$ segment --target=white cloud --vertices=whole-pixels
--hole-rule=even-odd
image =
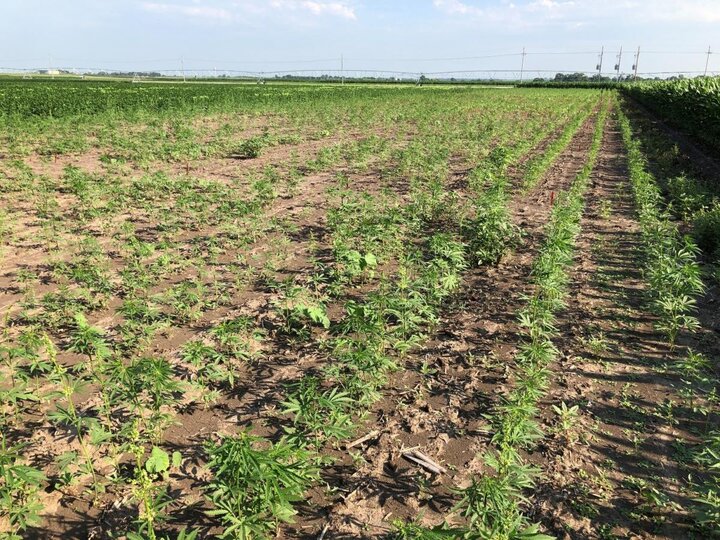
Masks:
[[[435,7],[451,15],[465,15],[480,16],[484,13],[481,8],[464,3],[459,0],[432,0]]]
[[[433,6],[446,14],[461,17],[472,17],[493,22],[512,22],[532,26],[550,23],[564,23],[568,26],[584,25],[602,21],[615,21],[646,23],[655,21],[703,23],[711,23],[720,22],[720,0],[655,0],[651,2],[635,0],[535,0],[497,0],[491,3],[484,3],[482,8],[475,4],[479,0],[433,0]]]
[[[714,0],[709,1],[697,0],[666,0],[661,2],[661,10],[653,5],[653,15],[656,19],[674,21],[701,22],[711,23],[720,22],[720,1]]]
[[[191,17],[228,20],[233,18],[233,13],[226,9],[211,6],[191,5],[183,5],[164,3],[148,2],[144,2],[142,6],[144,10],[157,13],[172,14],[177,14]]]
[[[275,9],[299,11],[305,11],[315,15],[330,15],[348,19],[356,19],[356,15],[354,7],[344,2],[326,1],[298,0],[271,0],[270,5]]]
[[[165,2],[157,2],[143,1],[140,5],[143,10],[155,13],[218,21],[247,21],[248,17],[265,17],[282,18],[290,14],[295,20],[302,15],[315,18],[325,16],[354,20],[357,18],[355,9],[349,0],[328,1],[324,0],[271,0],[260,2],[253,0],[202,0],[178,1],[170,0]]]
[[[573,8],[576,4],[576,2],[572,1],[539,0],[531,2],[528,6],[528,10],[533,11],[538,11],[542,10],[551,11],[556,11],[565,10]]]

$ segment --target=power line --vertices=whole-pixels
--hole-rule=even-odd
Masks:
[[[522,52],[509,52],[468,56],[413,58],[355,58],[351,56],[344,56],[344,62],[402,62],[406,63],[421,62],[443,62],[466,61],[519,57],[523,59],[528,56],[534,57],[571,55],[576,56],[593,55],[597,54],[597,50],[593,51],[534,51],[526,49]],[[289,65],[320,64],[324,63],[336,64],[338,56],[331,58],[302,59],[286,60],[275,60],[271,59],[263,60],[254,59],[242,60],[226,60],[191,58],[185,58],[186,62],[207,63],[213,65]],[[142,60],[103,60],[101,64],[143,64],[176,62],[178,59],[146,59]],[[711,49],[707,51],[643,51],[643,54],[662,54],[666,55],[679,54],[708,56],[708,61]],[[75,61],[70,59],[52,56],[54,63],[60,62],[70,63]],[[612,54],[617,51],[606,50],[602,49],[605,53]],[[12,62],[33,62],[38,60],[16,61]],[[617,52],[619,57],[622,52]]]
[[[632,67],[634,74],[633,79],[635,80],[637,79],[639,62],[640,54],[640,47],[639,45],[636,54],[634,63]]]
[[[545,52],[539,51],[526,53],[527,55],[540,56],[563,55],[585,55],[596,54],[597,50],[593,51],[571,51],[549,52]]]
[[[527,72],[544,73],[582,73],[603,76],[604,54],[615,54],[603,46],[600,50],[599,59],[594,72],[585,66],[579,66],[572,69],[533,69],[528,66],[528,57],[582,56],[597,55],[599,51],[567,51],[529,50],[524,46],[520,52],[495,51],[469,56],[422,58],[387,58],[377,59],[348,57],[344,53],[332,58],[269,60],[229,60],[225,61],[180,57],[179,62],[180,69],[163,69],[168,65],[178,65],[178,58],[133,61],[129,60],[110,60],[101,62],[105,67],[83,67],[57,68],[60,60],[67,65],[71,62],[67,59],[51,56],[47,64],[37,61],[37,68],[0,68],[6,71],[28,72],[37,71],[55,73],[58,69],[73,72],[102,73],[121,73],[113,64],[129,65],[134,63],[133,69],[122,70],[123,73],[160,73],[181,74],[186,80],[187,74],[212,73],[216,77],[218,72],[250,77],[278,76],[296,73],[335,73],[339,64],[341,78],[347,72],[409,75],[420,77],[422,73],[418,66],[402,65],[407,64],[429,62],[443,63],[456,62],[476,62],[475,69],[436,70],[425,74],[448,76],[455,74],[484,73],[519,73],[520,80],[524,80]],[[710,58],[713,53],[710,46],[706,51],[643,51],[643,54],[658,55],[671,55],[675,54],[704,56],[704,71],[663,70],[643,73],[639,71],[640,47],[635,55],[631,76],[676,74],[697,75],[710,73]],[[504,62],[481,63],[485,60],[518,58],[520,69],[504,69]],[[621,78],[623,50],[620,46],[613,72],[617,81]],[[399,64],[400,69],[375,69],[391,62]],[[140,64],[164,64],[160,70],[147,67],[140,69]],[[254,66],[276,66],[275,69],[257,71]],[[297,66],[303,68],[298,70],[278,69],[282,67],[286,68]],[[351,69],[351,67],[360,68],[362,64],[373,64],[364,66],[371,69]],[[207,68],[196,64],[209,64],[212,68]],[[190,63],[195,63],[196,67],[191,69]],[[490,68],[494,64],[498,64],[498,68]],[[233,69],[222,69],[232,65]],[[545,65],[554,63],[546,60]],[[319,66],[310,69],[315,63]]]
[[[421,62],[444,61],[461,61],[487,59],[499,58],[516,57],[521,56],[522,53],[504,53],[502,54],[497,54],[473,56],[455,57],[420,58],[387,58],[383,59],[361,58],[348,58],[351,60],[358,62]]]
[[[343,74],[354,73],[394,75],[401,75],[409,77],[418,77],[419,75],[440,76],[498,73],[509,74],[520,74],[520,69],[494,69],[456,70],[425,72],[394,70],[359,69],[355,70],[339,69],[329,69],[321,70],[303,69],[287,71],[251,71],[227,69],[220,71],[253,78],[264,76],[278,76],[298,74]],[[699,75],[705,73],[704,71],[649,71],[647,72],[638,72],[638,76],[657,75]],[[577,70],[567,69],[533,69],[524,71],[539,74],[548,74],[561,73],[568,74],[577,73]],[[88,74],[106,72],[98,68],[73,68],[59,67],[55,69],[66,71],[84,71]],[[218,72],[215,68],[192,69],[185,68],[185,73],[214,73]],[[11,72],[33,72],[38,70],[33,69],[5,67],[0,66],[0,70]],[[182,69],[160,69],[147,73],[182,74]],[[146,73],[141,71],[131,71],[127,74]],[[719,72],[708,72],[716,75]]]
[[[704,74],[707,75],[708,68],[710,59],[710,57],[712,53],[711,47],[709,45],[707,52],[707,56],[705,66]]]

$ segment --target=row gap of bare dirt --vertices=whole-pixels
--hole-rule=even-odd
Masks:
[[[535,516],[561,539],[612,538],[691,538],[692,533],[686,513],[692,501],[684,489],[691,467],[678,464],[678,442],[697,443],[698,416],[686,407],[675,407],[672,419],[663,416],[663,406],[680,402],[681,377],[667,368],[680,353],[671,350],[663,336],[654,329],[655,318],[649,314],[647,288],[641,269],[641,235],[629,187],[625,149],[614,118],[606,134],[586,199],[587,206],[578,243],[567,309],[562,314],[557,345],[562,353],[550,391],[542,403],[544,430],[549,434],[532,459],[546,471],[535,498]],[[700,317],[704,330],[695,338],[685,338],[685,344],[711,357],[717,357],[719,339],[708,335],[708,319],[701,309]],[[577,424],[570,433],[561,432],[551,407],[562,403],[580,408]],[[654,486],[669,498],[664,507],[648,505],[642,494],[642,486]],[[712,287],[701,303],[714,303],[716,292]]]
[[[530,270],[540,244],[555,196],[568,188],[586,162],[597,117],[597,108],[533,190],[526,194],[516,193],[509,204],[513,222],[523,230],[523,242],[496,266],[475,268],[465,273],[462,291],[442,317],[437,330],[426,344],[403,360],[406,367],[391,377],[383,399],[369,414],[366,431],[379,430],[379,435],[355,450],[362,456],[362,462],[354,464],[348,453],[335,453],[338,460],[326,480],[340,493],[323,511],[302,515],[298,525],[287,532],[288,537],[315,538],[327,526],[327,538],[345,539],[378,537],[386,533],[392,519],[424,517],[429,522],[439,522],[455,504],[450,489],[466,482],[471,475],[482,471],[482,462],[475,456],[486,446],[488,439],[484,417],[508,384],[509,368],[519,337],[516,316],[524,304],[523,296],[531,291]],[[416,447],[443,464],[450,470],[444,478],[430,475],[402,458],[402,450]],[[532,153],[550,144],[545,139]]]

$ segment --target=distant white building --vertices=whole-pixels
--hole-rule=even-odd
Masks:
[[[38,72],[39,74],[50,75],[60,75],[60,70],[54,69],[49,69],[45,70],[39,70]]]

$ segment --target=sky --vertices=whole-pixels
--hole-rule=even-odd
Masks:
[[[620,71],[630,73],[636,52],[640,46],[639,73],[704,71],[709,46],[718,53],[710,56],[710,72],[720,72],[720,0],[0,0],[0,68],[62,68],[122,70],[184,70],[190,75],[200,70],[269,72],[339,70],[342,64],[348,74],[360,70],[420,73],[482,71],[485,76],[516,77],[521,68],[523,47],[525,77],[546,76],[557,71],[594,71],[601,48],[605,47],[604,72],[612,72],[620,46],[624,48]]]

